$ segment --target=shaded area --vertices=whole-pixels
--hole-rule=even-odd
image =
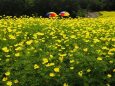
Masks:
[[[5,15],[16,16],[27,15],[31,16],[33,14],[36,16],[41,16],[46,17],[46,13],[48,12],[52,12],[53,11],[57,13],[58,13],[62,11],[68,11],[71,15],[71,17],[81,16],[83,17],[87,14],[85,13],[92,12],[105,10],[109,11],[111,10],[115,10],[115,0],[12,0],[14,1],[10,0],[0,0],[0,15],[4,15],[5,13]]]

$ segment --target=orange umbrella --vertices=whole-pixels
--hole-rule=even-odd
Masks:
[[[62,17],[68,17],[70,15],[67,11],[63,11],[58,14]]]

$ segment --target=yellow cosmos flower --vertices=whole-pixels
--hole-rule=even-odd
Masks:
[[[115,69],[113,69],[113,72],[115,72]]]
[[[65,57],[59,57],[60,62],[63,62],[64,58]]]
[[[104,50],[107,50],[110,49],[105,46],[101,48]]]
[[[48,59],[47,58],[43,58],[43,63],[42,64],[48,63]]]
[[[7,81],[9,79],[7,77],[3,77],[2,81]]]
[[[59,54],[59,56],[63,57],[67,55],[68,54]]]
[[[112,38],[111,41],[115,42],[115,38]]]
[[[87,72],[91,72],[91,69],[87,69]]]
[[[7,62],[11,60],[7,58],[6,61]]]
[[[102,57],[98,57],[97,60],[101,61],[102,59],[103,61]]]
[[[15,53],[15,56],[18,57],[20,56],[20,53]]]
[[[16,79],[15,81],[14,79],[14,83],[18,83],[20,82]]]
[[[12,86],[12,82],[11,81],[7,81],[7,83],[5,83],[9,86]]]
[[[10,55],[6,55],[6,57],[10,57]]]
[[[34,40],[30,40],[26,42],[27,45],[31,45],[33,41]]]
[[[108,62],[111,64],[114,62],[111,60]]]
[[[107,77],[110,78],[113,76],[111,74],[107,74]]]
[[[54,69],[55,72],[59,72],[59,68],[57,67],[55,68]]]
[[[83,74],[83,71],[79,71],[78,74],[81,78]]]
[[[22,50],[22,47],[18,47],[14,50],[18,51]]]
[[[49,75],[50,77],[54,77],[56,75],[54,73],[50,73]]]
[[[86,52],[88,51],[88,48],[84,48],[83,51]]]
[[[110,86],[110,84],[106,84],[106,86]]]
[[[49,63],[45,66],[47,67],[54,66],[56,64],[54,63]]]
[[[40,68],[39,65],[35,64],[34,65],[34,69],[36,69]]]
[[[12,35],[9,35],[9,38],[12,39],[16,39],[16,37]]]
[[[77,49],[80,47],[77,45],[74,46],[76,50]]]
[[[74,60],[70,60],[70,63],[74,63],[75,61]]]
[[[68,86],[68,84],[66,83],[64,83],[63,86]]]
[[[70,38],[76,38],[76,36],[75,35],[71,35]]]
[[[10,72],[8,71],[4,74],[7,76],[11,75],[10,74]]]
[[[71,70],[75,69],[73,68],[75,67],[70,67]]]
[[[38,32],[35,34],[42,36],[44,35],[44,33]]]
[[[109,55],[111,56],[115,54],[109,51],[108,54]]]
[[[12,29],[9,27],[7,28],[8,32],[12,32]]]
[[[9,52],[9,49],[7,47],[3,47],[2,50],[5,52]]]

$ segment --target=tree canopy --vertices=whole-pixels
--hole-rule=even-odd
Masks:
[[[108,10],[108,11],[112,10],[115,10],[115,0],[0,0],[0,15],[5,15],[3,14],[8,15],[15,16],[26,15],[30,15],[34,14],[38,16],[45,16],[46,13],[52,11],[59,13],[61,11],[68,11],[71,15],[72,16],[74,17],[78,15],[78,12],[83,10],[88,11],[98,11],[105,10],[103,11]]]

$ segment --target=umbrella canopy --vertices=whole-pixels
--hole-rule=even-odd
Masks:
[[[58,14],[62,17],[68,17],[70,15],[67,11],[63,11]]]
[[[56,17],[58,15],[54,12],[48,12],[46,15],[49,17]]]

